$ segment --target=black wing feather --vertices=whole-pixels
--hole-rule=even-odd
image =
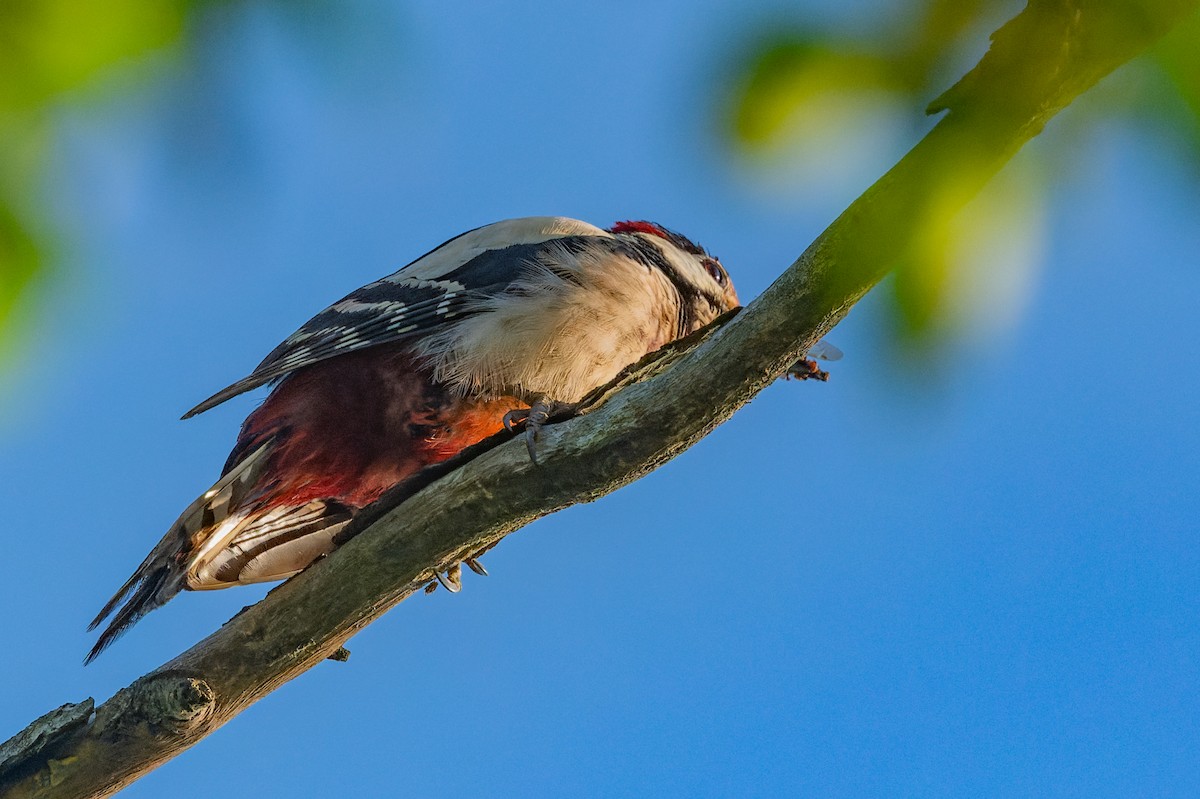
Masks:
[[[438,249],[410,264],[393,275],[360,288],[314,317],[275,349],[247,377],[231,385],[201,403],[183,415],[186,420],[237,395],[270,382],[296,370],[339,355],[427,333],[479,310],[481,300],[498,293],[531,268],[553,268],[564,251],[577,252],[588,235],[560,235],[534,242],[508,245],[486,250],[461,263],[449,263],[439,270],[435,259]]]
[[[210,409],[237,395],[266,384],[293,371],[329,358],[423,333],[465,315],[475,295],[463,293],[452,297],[445,296],[398,307],[390,313],[342,312],[328,310],[317,316],[270,353],[249,376],[225,388],[187,412],[182,418],[186,419]]]

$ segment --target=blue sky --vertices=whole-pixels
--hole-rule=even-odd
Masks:
[[[1200,281],[1196,182],[1168,141],[1122,122],[1081,131],[1065,119],[1013,165],[1046,174],[1044,237],[1028,300],[1000,333],[903,361],[885,342],[885,296],[869,296],[831,337],[847,354],[828,384],[779,383],[679,459],[617,494],[534,523],[488,554],[489,579],[468,574],[462,594],[413,598],[349,642],[350,662],[317,666],[127,790],[126,796],[252,795],[687,796],[1193,796],[1200,787],[1198,663],[1200,378],[1190,362]],[[334,32],[338,47],[315,52],[311,30],[264,7],[227,13],[192,63],[165,56],[128,67],[138,90],[114,83],[75,99],[58,114],[46,201],[67,229],[61,278],[44,291],[31,353],[1,395],[0,454],[8,548],[0,570],[11,655],[0,662],[0,738],[61,703],[110,694],[204,636],[266,589],[184,595],[150,616],[86,670],[86,623],[188,502],[213,481],[256,395],[182,423],[180,413],[251,369],[275,344],[323,306],[467,228],[508,217],[556,212],[599,223],[650,217],[698,239],[723,259],[745,299],[757,295],[863,187],[860,177],[787,190],[758,183],[725,154],[712,132],[713,77],[731,51],[744,4],[475,5],[457,15],[427,1],[368,5]],[[1077,166],[1050,170],[1046,161],[1070,143]]]

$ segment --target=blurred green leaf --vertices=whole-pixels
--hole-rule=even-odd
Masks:
[[[38,195],[36,188],[45,162],[48,109],[66,92],[78,89],[103,71],[179,39],[189,3],[184,0],[3,0],[0,4],[0,354],[12,354],[14,322],[31,287],[45,274],[46,233],[54,228],[36,217],[36,207],[27,199]]]
[[[888,118],[882,113],[871,114],[869,105],[892,112],[899,100],[916,115],[941,90],[931,109],[994,114],[1032,92],[1031,83],[1052,83],[1059,78],[1054,63],[1061,59],[1151,40],[1144,34],[1166,16],[1179,17],[1189,7],[1186,0],[1030,0],[1025,11],[994,34],[992,47],[979,65],[947,91],[943,69],[977,45],[983,31],[1017,10],[1009,0],[916,0],[893,18],[863,16],[857,28],[831,33],[793,19],[760,27],[749,33],[736,66],[732,100],[723,127],[728,145],[740,156],[750,156],[763,182],[771,186],[780,167],[799,157],[822,163],[820,180],[805,172],[798,183],[822,193],[839,182],[858,181],[853,165],[877,161],[886,139],[864,135],[860,129]],[[1029,169],[1009,179],[1002,202],[991,202],[1002,190],[994,188],[971,207],[989,209],[950,217],[933,207],[917,233],[919,246],[905,256],[893,283],[893,341],[925,340],[931,333],[960,334],[972,327],[996,330],[1023,304],[1017,300],[1036,271],[1041,233],[1040,180]],[[1098,95],[1073,115],[1102,114],[1154,120],[1200,157],[1200,17],[1194,14],[1148,55],[1158,72]],[[1008,298],[969,310],[961,289],[970,283]],[[1087,15],[1086,39],[1072,39],[1071,26],[1041,24],[1072,15]],[[1045,170],[1072,161],[1074,140],[1042,163]],[[1009,276],[988,282],[979,278],[981,268],[1007,271]],[[862,188],[842,185],[843,192]]]
[[[151,49],[164,46],[179,37],[187,4],[181,0],[5,0],[0,6],[0,108],[13,109],[31,108],[64,91],[77,87],[105,68]]]
[[[872,54],[853,51],[850,46],[808,38],[802,34],[778,35],[764,44],[747,68],[743,83],[731,102],[729,126],[734,139],[749,148],[779,144],[779,138],[791,129],[790,122],[807,117],[810,123],[818,125],[825,119],[830,98],[849,98],[856,94],[895,90],[897,86],[889,74],[886,60]]]
[[[32,235],[8,206],[0,201],[0,332],[8,329],[16,312],[18,300],[29,287],[42,266],[41,260]],[[0,339],[0,364],[7,360],[10,355],[7,339]]]
[[[1149,54],[1151,60],[1158,68],[1166,84],[1166,91],[1180,100],[1179,106],[1172,106],[1168,101],[1149,104],[1148,113],[1155,114],[1168,123],[1169,128],[1180,134],[1187,140],[1196,162],[1200,165],[1200,16],[1193,16],[1162,41]]]
[[[1043,193],[1036,166],[1013,164],[997,176],[972,200],[956,213],[952,188],[923,218],[913,246],[896,268],[891,288],[900,343],[927,351],[931,337],[993,334],[1004,330],[1023,312],[1040,268],[1045,241]]]

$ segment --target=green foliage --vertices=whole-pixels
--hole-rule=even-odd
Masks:
[[[44,232],[54,228],[40,217],[34,202],[46,155],[47,118],[50,107],[68,93],[83,87],[97,76],[147,52],[178,41],[190,3],[185,0],[5,0],[0,5],[0,356],[11,353],[14,322],[34,283],[45,276],[48,244]]]
[[[752,58],[739,101],[732,106],[730,122],[734,139],[748,148],[770,147],[787,134],[789,123],[796,121],[800,109],[813,110],[823,98],[896,91],[903,88],[890,71],[888,60],[875,54],[856,50],[853,43],[842,44],[810,37],[801,32],[771,37]],[[818,121],[825,119],[826,113],[812,115]]]
[[[992,48],[981,64],[947,92],[948,76],[938,70],[956,61],[1013,8],[1010,0],[917,0],[901,10],[902,18],[863,20],[852,29],[832,31],[799,20],[773,20],[751,33],[734,66],[732,88],[720,110],[722,131],[732,150],[776,180],[774,164],[819,157],[820,174],[797,174],[793,180],[821,193],[840,178],[829,170],[877,159],[863,148],[878,147],[881,139],[855,135],[855,128],[879,124],[870,107],[910,108],[913,129],[923,124],[918,112],[936,95],[929,111],[992,114],[1032,94],[1046,94],[1065,59],[1124,48],[1136,52],[1147,44],[1162,18],[1178,19],[1195,6],[1188,0],[1031,0],[1025,11],[994,34]],[[1027,169],[1004,186],[993,185],[966,212],[940,216],[937,203],[921,221],[913,251],[902,255],[892,283],[893,341],[926,343],[929,336],[977,328],[976,319],[1016,318],[1026,291],[965,292],[961,287],[1028,284],[1041,248],[1039,169]],[[1141,69],[1123,79],[1125,90],[1103,92],[1073,114],[1119,116],[1152,121],[1200,160],[1200,19],[1195,13],[1144,57]],[[1073,161],[1073,147],[1062,147],[1040,164],[1043,169]],[[973,269],[1012,272],[1005,279],[969,272]],[[1070,28],[1070,21],[1085,17],[1090,24]]]
[[[25,228],[7,207],[0,205],[0,332],[13,316],[19,298],[26,292],[42,265],[33,239]],[[0,357],[6,354],[0,345]]]
[[[56,95],[85,83],[98,72],[131,57],[175,41],[180,34],[186,3],[181,0],[7,0],[0,8],[0,77],[0,110],[35,108]]]
[[[36,318],[29,308],[33,288],[50,272],[57,225],[40,206],[53,127],[53,107],[78,100],[92,85],[109,81],[125,67],[150,53],[203,41],[207,24],[216,24],[202,12],[217,6],[231,6],[236,0],[0,0],[0,364],[14,351],[21,318]],[[272,0],[283,17],[310,34],[309,49],[320,55],[321,44],[341,44],[346,53],[355,52],[375,21],[371,11],[325,0]]]
[[[1138,111],[1159,121],[1167,130],[1186,138],[1189,150],[1195,158],[1196,166],[1200,168],[1200,15],[1193,15],[1148,53],[1149,62],[1157,69],[1159,80],[1155,85],[1158,90],[1153,95],[1158,102],[1142,103]]]

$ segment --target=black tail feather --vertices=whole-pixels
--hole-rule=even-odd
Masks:
[[[189,506],[131,576],[105,605],[89,626],[89,630],[95,629],[124,602],[85,659],[85,665],[93,660],[131,626],[152,610],[164,604],[185,587],[185,577],[196,542],[204,540],[214,527],[229,517],[231,509],[239,507],[256,482],[264,467],[271,442],[270,438],[226,471],[218,482]]]
[[[146,564],[142,565],[120,588],[108,601],[97,615],[90,623],[87,628],[89,632],[95,630],[114,610],[118,604],[122,602],[134,587],[141,579],[142,570]]]
[[[182,589],[182,575],[167,562],[148,568],[140,568],[111,600],[89,626],[89,630],[95,629],[112,611],[115,606],[136,586],[127,602],[123,605],[102,633],[84,660],[86,666],[145,615],[165,603]]]

